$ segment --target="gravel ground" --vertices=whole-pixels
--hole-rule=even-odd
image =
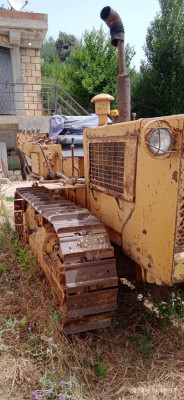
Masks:
[[[27,187],[28,187],[32,186],[33,182],[27,181],[24,181],[20,182],[13,182],[6,184],[2,184],[1,187],[1,193],[5,195],[7,197],[13,197],[16,190],[16,188]]]
[[[12,225],[13,225],[14,213],[14,202],[13,200],[14,194],[17,188],[25,187],[29,187],[32,186],[33,182],[27,181],[23,181],[21,182],[11,182],[7,184],[1,184],[0,187],[0,208],[2,208],[2,205],[5,206],[6,212],[8,212],[9,217],[8,218]],[[0,215],[0,221],[1,219],[2,215],[1,217]]]

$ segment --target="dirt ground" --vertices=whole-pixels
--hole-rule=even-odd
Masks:
[[[16,188],[27,187],[28,187],[32,186],[32,182],[28,181],[24,181],[20,182],[11,182],[7,184],[2,184],[1,186],[1,190],[3,194],[7,197],[15,196],[14,195]]]
[[[37,263],[27,270],[19,264],[22,259],[19,253],[18,262],[15,256],[17,249],[13,244],[14,254],[8,244],[8,240],[1,243],[4,233],[0,231],[0,267],[6,262],[7,270],[0,275],[0,400],[27,400],[31,398],[38,400],[127,400],[183,400],[184,396],[184,288],[183,284],[173,288],[151,285],[136,281],[136,271],[134,263],[123,255],[119,247],[115,246],[119,283],[118,309],[111,328],[72,336],[67,338],[57,329],[57,318],[59,318],[59,307],[56,297],[42,273]],[[2,186],[1,191],[4,197],[5,205],[13,219],[13,198],[16,187],[30,186],[31,182],[20,182]],[[159,308],[153,310],[153,306]]]
[[[28,187],[32,186],[32,182],[28,181],[23,181],[21,182],[11,182],[7,184],[2,184],[0,189],[0,193],[3,198],[3,201],[5,205],[5,207],[8,212],[9,213],[11,222],[13,221],[13,212],[14,204],[13,199],[16,188],[27,187]]]

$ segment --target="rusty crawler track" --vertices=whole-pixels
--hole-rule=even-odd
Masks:
[[[15,223],[16,229],[20,237],[29,244],[36,256],[44,272],[55,291],[60,302],[63,316],[62,321],[62,328],[66,334],[70,334],[109,326],[115,309],[117,308],[117,287],[118,281],[116,271],[116,265],[114,255],[114,251],[110,244],[108,236],[103,224],[96,218],[94,214],[67,200],[42,187],[33,187],[31,188],[21,188],[16,190],[15,197]]]

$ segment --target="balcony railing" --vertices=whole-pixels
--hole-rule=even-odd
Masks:
[[[88,112],[76,101],[61,87],[59,85],[55,85],[51,83],[33,84],[29,84],[6,82],[8,83],[0,83],[0,115],[7,115],[44,116],[49,116],[57,114],[74,115],[88,115]]]

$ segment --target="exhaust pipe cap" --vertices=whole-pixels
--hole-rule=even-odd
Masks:
[[[118,46],[118,40],[124,41],[124,27],[121,19],[118,13],[115,11],[109,6],[102,8],[100,15],[101,19],[105,22],[110,29],[111,39],[111,44],[116,47]]]

